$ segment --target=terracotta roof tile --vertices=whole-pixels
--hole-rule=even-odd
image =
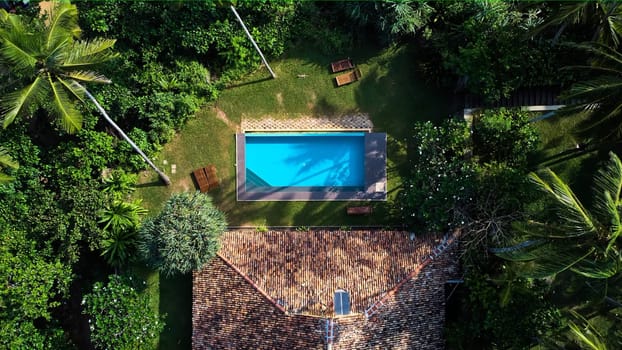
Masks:
[[[415,270],[425,256],[429,256],[437,241],[416,239],[411,241],[407,231],[277,231],[261,232],[240,230],[227,232],[224,236],[222,248],[219,254],[277,303],[290,313],[324,316],[332,314],[333,292],[339,288],[350,292],[352,313],[361,313],[389,290]]]

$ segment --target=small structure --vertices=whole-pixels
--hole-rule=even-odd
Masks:
[[[347,214],[350,215],[370,215],[372,212],[372,207],[368,205],[369,206],[363,206],[347,207]]]
[[[341,74],[335,77],[335,80],[338,87],[341,86],[349,84],[359,80],[362,76],[361,72],[359,68],[357,68],[349,72]]]
[[[193,175],[199,188],[200,192],[204,193],[210,190],[219,186],[219,182],[215,165],[209,165],[206,167],[200,168],[193,171]]]
[[[337,61],[331,63],[331,69],[332,73],[342,72],[343,71],[354,68],[354,66],[350,58],[346,58],[348,59],[344,59]]]

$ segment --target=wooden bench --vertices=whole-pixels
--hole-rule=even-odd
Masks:
[[[358,206],[354,207],[347,207],[347,214],[350,215],[368,215],[372,213],[372,207],[370,206]]]
[[[348,59],[344,59],[337,61],[331,63],[331,69],[332,73],[334,73],[344,71],[353,68],[354,66],[350,58],[346,58]]]
[[[361,78],[361,73],[360,69],[356,68],[355,70],[336,76],[335,78],[337,86],[342,86],[357,81]]]
[[[219,182],[215,165],[209,165],[206,167],[197,169],[192,172],[199,188],[200,192],[204,193],[219,186]]]

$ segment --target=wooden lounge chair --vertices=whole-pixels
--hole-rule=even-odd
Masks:
[[[214,188],[219,186],[219,182],[217,174],[217,170],[215,166],[213,165],[208,165],[208,166],[204,168],[206,174],[209,187],[210,190]]]
[[[372,207],[370,206],[358,206],[354,207],[347,207],[347,214],[350,215],[368,215],[372,213]]]
[[[345,73],[339,75],[335,77],[336,82],[337,86],[342,86],[357,81],[361,78],[361,73],[360,69],[356,68],[355,70]]]
[[[344,59],[337,61],[331,63],[331,69],[332,73],[334,73],[344,71],[355,67],[349,57],[348,59]]]
[[[208,178],[204,169],[205,168],[201,168],[193,171],[193,174],[199,188],[200,192],[204,193],[208,191],[210,187],[209,185]]]

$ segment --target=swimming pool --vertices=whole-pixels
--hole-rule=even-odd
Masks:
[[[386,134],[359,132],[279,132],[267,133],[253,132],[236,135],[237,161],[237,176],[238,200],[321,200],[340,199],[344,200],[369,199],[386,199],[385,185],[386,179]],[[366,195],[368,188],[372,180],[374,196]],[[379,193],[384,193],[384,198],[377,198]],[[382,178],[369,175],[380,174]],[[378,174],[379,166],[383,169]],[[379,159],[383,162],[373,161]]]

